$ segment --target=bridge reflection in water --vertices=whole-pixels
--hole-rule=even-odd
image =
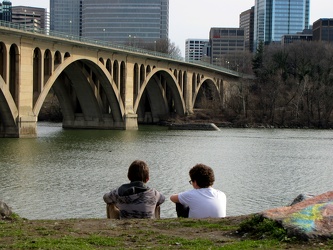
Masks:
[[[155,123],[174,114],[181,116],[192,113],[194,107],[198,106],[204,98],[222,102],[227,98],[232,85],[246,76],[224,68],[219,68],[213,65],[188,63],[164,54],[132,48],[104,42],[94,41],[48,31],[34,29],[30,30],[10,23],[0,22],[0,137],[35,137],[37,133],[36,126],[38,115],[45,100],[49,94],[55,95],[59,101],[63,118],[62,126],[66,128],[99,129],[138,129],[138,122]]]

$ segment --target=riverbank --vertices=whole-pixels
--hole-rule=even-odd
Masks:
[[[332,249],[333,245],[331,241],[319,240],[303,241],[286,237],[278,226],[266,222],[257,224],[255,231],[253,224],[253,215],[229,217],[219,219],[179,219],[131,220],[89,219],[43,220],[28,220],[17,218],[4,220],[0,220],[0,249],[123,249],[237,249],[254,249],[258,248],[267,249]]]

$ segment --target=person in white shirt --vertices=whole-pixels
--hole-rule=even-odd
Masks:
[[[176,204],[176,208],[178,217],[199,218],[218,218],[226,216],[226,197],[225,193],[212,187],[215,180],[213,169],[203,164],[198,164],[193,167],[189,170],[190,179],[189,183],[193,186],[194,189],[176,194],[170,195],[170,200]]]

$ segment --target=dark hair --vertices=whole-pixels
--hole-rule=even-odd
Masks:
[[[139,181],[146,182],[149,178],[149,169],[147,164],[143,161],[139,160],[135,160],[130,166],[128,170],[128,178],[131,182],[134,181]]]
[[[201,188],[206,188],[213,185],[214,181],[215,181],[214,172],[211,168],[203,164],[198,164],[196,165],[190,169],[189,174],[192,181],[196,181],[197,185]]]

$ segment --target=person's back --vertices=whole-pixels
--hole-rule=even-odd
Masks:
[[[178,217],[201,218],[206,218],[210,217],[213,218],[226,217],[226,195],[221,191],[213,188],[212,186],[215,180],[214,174],[213,170],[209,167],[203,164],[196,164],[189,172],[191,178],[190,183],[194,189],[179,193],[180,194],[175,194],[170,197],[170,200],[176,203],[176,208]]]
[[[187,192],[179,193],[178,197],[181,204],[185,204],[190,208],[188,218],[206,218],[210,217],[213,218],[226,217],[226,211],[225,207],[226,201],[226,195],[222,192],[216,189],[210,187],[208,188],[203,188],[190,190]]]
[[[156,190],[148,187],[146,184],[149,179],[149,171],[148,167],[146,163],[142,161],[134,161],[129,168],[128,173],[128,177],[131,182],[127,184],[124,184],[118,188],[113,190],[109,193],[106,193],[103,198],[105,202],[109,205],[113,205],[117,208],[112,208],[117,212],[119,209],[119,215],[109,216],[113,218],[118,216],[120,218],[155,218],[155,212],[156,208],[163,203],[165,199],[164,195],[163,195]]]

